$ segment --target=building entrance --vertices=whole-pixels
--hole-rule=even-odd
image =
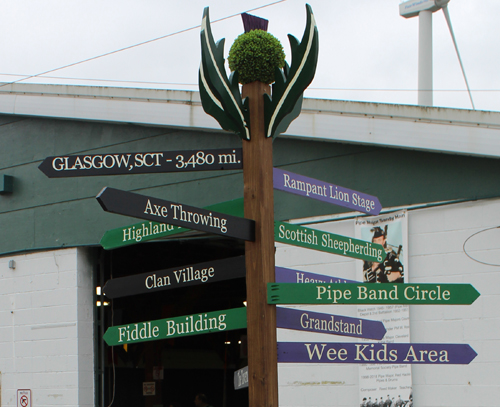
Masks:
[[[102,341],[102,334],[111,326],[115,326],[243,307],[246,299],[245,278],[240,278],[166,290],[103,300],[103,307],[97,307],[96,319],[96,366],[99,366],[96,387],[99,391],[97,405],[108,406],[152,406],[195,407],[194,399],[197,394],[202,393],[206,395],[209,404],[215,407],[248,406],[248,389],[234,390],[233,377],[235,371],[247,365],[246,340],[246,329],[170,338],[110,347]],[[108,280],[145,273],[152,273],[171,268],[244,255],[244,243],[233,239],[221,238],[194,237],[186,239],[147,243],[109,251],[102,251],[96,277],[97,286]]]

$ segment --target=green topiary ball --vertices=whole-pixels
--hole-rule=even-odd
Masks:
[[[255,81],[259,81],[268,84],[275,82],[275,67],[283,68],[285,60],[285,55],[280,41],[268,32],[261,30],[252,30],[252,31],[242,34],[237,38],[231,47],[228,58],[229,67],[231,71],[237,71],[239,76],[238,79],[241,84],[246,84]]]

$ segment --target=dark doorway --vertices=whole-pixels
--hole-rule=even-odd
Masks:
[[[99,344],[98,369],[103,375],[98,386],[100,393],[98,404],[121,406],[169,406],[194,407],[195,394],[204,393],[213,407],[244,407],[248,405],[248,389],[234,390],[233,377],[235,371],[247,365],[246,346],[246,329],[222,332],[153,341],[113,347]],[[101,342],[102,334],[110,326],[128,324],[212,311],[242,307],[246,297],[246,287],[244,277],[230,280],[113,299],[97,313],[97,325],[105,325],[98,332],[97,344]],[[105,281],[109,279],[150,272],[213,260],[228,258],[244,254],[244,243],[233,239],[214,237],[188,238],[135,245],[111,251],[102,251],[97,281]],[[155,396],[143,396],[143,383],[154,383]]]

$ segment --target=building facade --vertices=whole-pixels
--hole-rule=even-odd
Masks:
[[[137,219],[104,212],[95,197],[106,186],[198,207],[239,199],[243,196],[242,170],[204,171],[56,178],[49,178],[37,167],[48,157],[84,155],[239,148],[242,142],[237,136],[221,131],[215,121],[203,112],[197,92],[191,92],[15,84],[0,91],[0,278],[0,405],[18,406],[19,390],[30,390],[31,401],[35,406],[140,405],[168,405],[173,402],[191,403],[196,393],[205,392],[217,407],[246,402],[246,390],[232,390],[233,371],[245,366],[245,330],[112,348],[103,343],[102,335],[109,326],[237,307],[245,300],[245,282],[242,278],[204,286],[174,290],[167,294],[145,294],[108,301],[95,290],[111,279],[245,254],[242,240],[199,233],[188,233],[107,250],[99,244],[104,232],[136,223]],[[407,275],[410,282],[472,283],[481,295],[471,306],[409,306],[410,342],[435,343],[469,343],[479,355],[467,366],[411,366],[413,395],[417,405],[487,405],[500,396],[496,380],[500,369],[499,292],[500,250],[499,227],[500,113],[321,100],[305,100],[301,116],[273,144],[273,166],[379,197],[384,215],[403,210],[407,215]],[[281,406],[350,405],[362,402],[359,366],[279,364],[280,402]],[[354,237],[355,221],[365,215],[317,201],[275,190],[275,218]],[[359,263],[337,256],[277,244],[276,265],[356,281]],[[305,334],[278,329],[278,341],[312,341]],[[155,395],[144,396],[143,384],[155,382]],[[334,311],[355,316],[356,307]],[[337,341],[322,333],[317,341]]]

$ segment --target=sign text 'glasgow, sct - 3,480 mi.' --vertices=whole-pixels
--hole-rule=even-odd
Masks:
[[[242,169],[242,153],[241,148],[225,148],[223,149],[192,150],[154,152],[120,153],[76,155],[56,156],[47,157],[40,165],[39,169],[50,178],[109,175],[153,173],[216,170],[231,170]]]

